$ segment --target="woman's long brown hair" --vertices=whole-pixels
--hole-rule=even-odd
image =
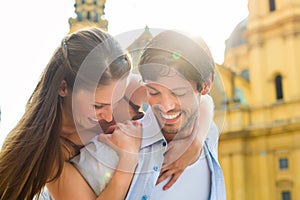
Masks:
[[[46,183],[59,177],[61,173],[65,159],[62,152],[61,131],[62,98],[57,94],[62,80],[66,81],[69,89],[72,91],[78,70],[85,59],[90,52],[107,38],[111,38],[107,33],[97,28],[87,28],[69,35],[63,39],[62,44],[57,48],[45,69],[41,77],[26,106],[25,112],[18,123],[13,130],[11,130],[4,142],[0,154],[0,200],[30,200],[39,195]],[[98,84],[107,84],[109,80],[121,78],[131,70],[131,66],[128,57],[124,54],[107,66],[102,58],[96,62],[98,67],[106,67],[100,81],[98,77]],[[107,51],[120,51],[120,46],[113,40],[108,43]]]

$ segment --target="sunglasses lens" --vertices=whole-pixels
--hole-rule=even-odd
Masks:
[[[138,120],[144,117],[145,114],[142,112],[138,112],[137,115],[136,115],[131,119],[134,120]]]

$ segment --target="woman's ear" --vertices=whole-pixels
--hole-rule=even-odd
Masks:
[[[59,96],[63,97],[67,96],[68,92],[67,87],[67,82],[64,80],[62,80],[62,81],[59,88],[58,92]]]

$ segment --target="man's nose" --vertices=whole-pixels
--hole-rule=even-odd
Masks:
[[[166,95],[162,95],[162,98],[160,104],[160,108],[163,112],[167,113],[169,111],[174,109],[176,104],[177,99],[175,98],[177,97],[174,97],[168,94],[164,94]]]

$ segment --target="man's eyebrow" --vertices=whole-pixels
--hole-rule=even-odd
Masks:
[[[171,89],[173,91],[184,90],[188,90],[193,89],[189,86],[185,86],[187,87],[182,87]]]
[[[172,88],[168,88],[169,90],[174,91],[186,90],[190,90],[192,88],[189,86],[184,86],[186,87]],[[147,87],[157,91],[158,90],[148,85],[145,86]]]

